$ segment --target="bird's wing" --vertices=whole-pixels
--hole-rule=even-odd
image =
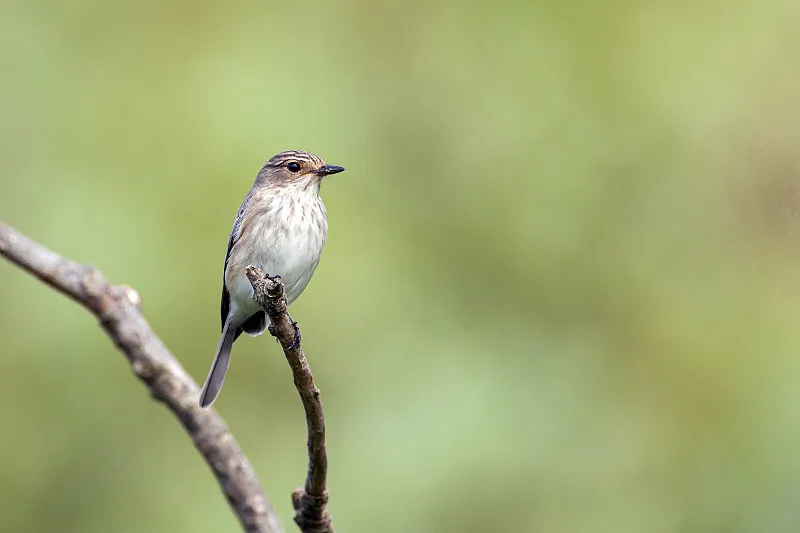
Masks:
[[[225,273],[227,269],[228,260],[232,249],[239,237],[242,221],[244,217],[244,213],[251,196],[252,189],[245,198],[242,203],[237,214],[229,239],[226,254],[223,272],[223,280],[221,302],[221,319],[222,327],[224,327],[229,312],[230,304],[230,294],[226,286],[225,279]]]

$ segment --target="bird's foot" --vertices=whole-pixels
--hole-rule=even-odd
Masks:
[[[301,335],[300,330],[296,321],[292,320],[290,314],[289,316],[287,312],[287,317],[288,317],[293,328],[295,333],[294,338],[290,344],[284,350],[290,350],[298,347],[300,343],[301,339]],[[269,323],[268,330],[275,338],[276,343],[280,343],[277,329],[273,323]]]
[[[300,330],[296,322],[292,321],[292,325],[294,328],[295,332],[295,336],[292,342],[287,348],[287,350],[290,350],[295,348],[298,347],[301,339],[301,335]]]
[[[294,338],[292,342],[286,349],[289,350],[298,347],[301,339],[301,334],[297,322],[293,320],[287,312],[287,317],[288,317],[294,330],[295,334]]]

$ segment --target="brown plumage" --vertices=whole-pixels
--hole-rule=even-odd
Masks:
[[[238,211],[229,240],[224,269],[221,305],[222,333],[215,358],[200,396],[200,406],[205,407],[211,405],[217,396],[224,380],[233,344],[242,332],[255,336],[264,332],[269,320],[252,299],[252,288],[245,275],[247,265],[257,266],[270,275],[280,275],[284,284],[288,304],[292,303],[304,290],[319,262],[327,236],[327,217],[325,207],[319,195],[321,183],[325,176],[344,171],[342,167],[328,165],[316,155],[307,152],[291,150],[279,153],[264,165]]]

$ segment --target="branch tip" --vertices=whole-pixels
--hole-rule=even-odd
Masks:
[[[315,385],[312,373],[299,341],[300,333],[286,311],[285,289],[281,277],[268,277],[257,267],[251,265],[247,267],[246,274],[254,290],[254,300],[263,308],[270,321],[269,332],[279,340],[290,368],[306,414],[307,428],[308,469],[305,487],[294,490],[291,497],[293,506],[296,511],[294,520],[303,533],[335,533],[327,509],[328,495],[326,487],[327,465],[324,412],[319,391]]]

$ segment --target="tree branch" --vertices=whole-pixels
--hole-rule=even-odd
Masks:
[[[305,488],[296,488],[292,495],[292,501],[295,511],[295,521],[303,533],[334,533],[330,515],[326,508],[328,497],[326,486],[327,463],[324,413],[319,389],[315,386],[312,373],[301,347],[299,330],[286,311],[286,303],[283,284],[279,277],[271,277],[265,274],[258,268],[252,265],[247,267],[246,274],[254,290],[254,299],[263,308],[270,320],[269,330],[280,342],[292,371],[295,385],[300,395],[305,412],[308,430],[308,439],[307,443],[309,463]]]
[[[222,418],[214,410],[200,410],[197,400],[199,388],[152,330],[140,311],[141,299],[137,292],[128,286],[112,286],[99,271],[89,266],[80,265],[64,258],[27,238],[0,221],[0,254],[49,285],[81,304],[97,317],[102,327],[128,359],[134,373],[148,388],[153,398],[164,403],[179,420],[215,475],[227,499],[247,533],[283,533],[283,529],[250,464]],[[324,464],[322,482],[324,487]]]

